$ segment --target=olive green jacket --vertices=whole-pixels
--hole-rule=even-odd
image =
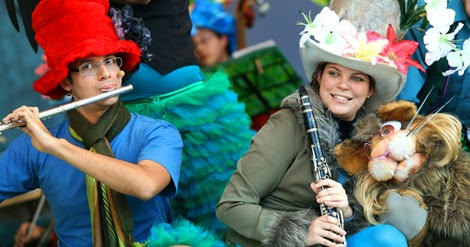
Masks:
[[[226,235],[226,240],[237,243],[245,247],[254,246],[262,246],[262,241],[272,246],[299,246],[298,242],[303,244],[307,228],[311,220],[319,215],[319,206],[316,202],[314,193],[309,186],[314,180],[311,157],[300,108],[297,92],[285,99],[279,111],[273,115],[261,130],[254,136],[249,151],[238,161],[237,168],[225,190],[216,208],[217,217],[230,228]],[[326,157],[334,178],[337,170],[337,165],[333,156],[333,148],[339,141],[337,130],[338,124],[324,108],[317,95],[308,88],[319,131],[324,156]],[[294,229],[284,236],[273,236],[273,228],[282,227],[283,218],[287,220],[299,221],[297,225],[286,227]],[[289,216],[286,217],[285,213],[291,213],[295,219]]]

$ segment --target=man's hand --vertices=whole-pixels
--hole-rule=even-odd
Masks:
[[[36,225],[33,225],[31,233],[28,234],[28,230],[30,227],[31,222],[26,222],[21,224],[17,231],[15,238],[15,242],[14,247],[23,247],[27,244],[32,244],[37,243],[40,239],[45,230],[45,229]]]
[[[24,126],[21,127],[23,132],[30,136],[32,144],[38,151],[50,153],[50,150],[56,146],[58,139],[51,135],[39,117],[39,109],[36,107],[23,106],[16,109],[11,113],[6,116],[3,120],[4,122],[11,121],[20,121],[24,123]]]

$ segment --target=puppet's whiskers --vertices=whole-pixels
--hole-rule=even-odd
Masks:
[[[432,87],[426,96],[418,109],[415,114],[406,127],[405,130],[407,130],[411,125],[414,121],[415,119],[418,115],[424,104],[427,100],[434,88],[434,86],[432,86]],[[409,134],[414,130],[412,130],[407,134]]]
[[[415,130],[414,130],[415,128],[406,135],[408,136],[411,132],[414,135],[422,129],[433,117],[437,114],[451,101],[455,98],[455,94],[453,97],[449,99],[446,103],[439,108],[429,117],[427,119],[420,127]]]

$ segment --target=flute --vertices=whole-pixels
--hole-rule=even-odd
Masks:
[[[110,91],[91,97],[68,103],[39,113],[39,118],[42,119],[50,117],[56,114],[64,112],[81,107],[82,106],[90,104],[105,99],[127,92],[133,89],[133,85],[128,85],[123,87]],[[17,127],[23,126],[25,122],[21,121],[11,121],[9,122],[2,122],[0,125],[0,132],[6,130]]]
[[[299,86],[299,93],[305,126],[312,154],[312,158],[313,172],[315,178],[315,182],[326,179],[331,178],[331,174],[328,163],[323,155],[321,148],[319,135],[318,130],[308,94],[304,86]],[[320,211],[321,215],[327,214],[336,218],[340,223],[340,227],[344,229],[344,221],[343,214],[341,210],[333,207],[329,207],[322,203],[320,205]],[[346,246],[346,242],[340,243],[334,242],[338,244],[342,244],[342,246]],[[326,189],[326,186],[322,186],[319,191]]]

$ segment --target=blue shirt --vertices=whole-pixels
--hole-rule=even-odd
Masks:
[[[457,95],[441,112],[446,112],[453,113],[466,125],[470,125],[470,68],[467,68],[465,72],[462,76],[459,76],[457,72],[450,76],[447,91],[442,102],[447,102],[452,96]],[[407,76],[407,80],[402,91],[397,98],[411,101],[419,104],[420,102],[417,96],[424,84],[426,79],[426,74],[412,66],[410,66]],[[460,22],[464,24],[464,26],[457,34],[455,39],[457,47],[461,48],[464,41],[470,37],[470,23],[469,18],[466,13],[461,0],[453,0],[448,2],[448,8],[452,9],[456,12],[455,23]],[[425,55],[427,51],[424,44],[423,39],[425,33],[415,28],[411,28],[405,36],[405,39],[414,40],[420,43],[419,44],[418,50],[414,53],[412,58],[417,60],[427,71],[428,67],[425,63]],[[419,0],[418,5],[425,5],[424,0]],[[414,27],[422,26],[420,21]]]
[[[40,187],[51,206],[56,223],[56,232],[59,238],[59,246],[92,246],[92,236],[91,223],[85,184],[85,174],[67,163],[51,155],[39,152],[33,147],[29,136],[22,134],[0,155],[0,201]],[[170,174],[172,179],[170,183],[161,193],[150,200],[144,201],[131,196],[126,196],[134,220],[134,236],[137,241],[146,241],[150,234],[150,228],[154,223],[163,222],[171,222],[171,210],[168,198],[176,193],[179,176],[182,153],[182,141],[178,130],[173,126],[165,121],[153,119],[135,114],[131,114],[131,119],[121,132],[111,141],[111,147],[116,158],[133,163],[137,163],[142,160],[151,160],[157,162],[166,168]],[[77,146],[82,147],[84,146],[69,134],[69,121],[67,120],[55,128],[50,130],[53,136],[64,139]]]

